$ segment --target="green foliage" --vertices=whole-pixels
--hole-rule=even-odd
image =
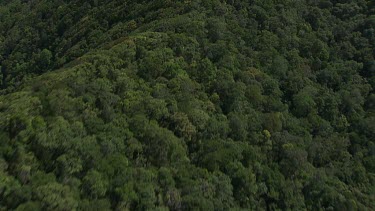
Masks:
[[[78,204],[77,200],[74,198],[74,194],[72,193],[71,192],[70,188],[64,185],[54,182],[55,183],[50,183],[45,185],[39,186],[35,191],[35,199],[41,202],[42,209],[64,210],[73,210],[77,208]]]
[[[374,210],[375,176],[375,118],[374,5],[371,1],[306,1],[246,0],[226,1],[211,0],[191,1],[121,1],[117,0],[71,1],[46,0],[32,1],[7,0],[0,3],[0,210]]]

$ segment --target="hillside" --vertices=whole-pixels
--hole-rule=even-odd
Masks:
[[[303,0],[299,1],[257,0],[248,1],[242,0],[221,1],[217,0],[154,1],[94,0],[90,1],[5,0],[0,3],[0,210],[270,210],[375,210],[375,204],[375,47],[375,3],[364,0]]]

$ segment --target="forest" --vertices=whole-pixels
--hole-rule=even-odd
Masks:
[[[112,210],[200,210],[204,211],[215,210],[375,210],[375,1],[367,0],[99,0],[0,0],[0,210],[55,210],[59,211],[78,210],[97,211]]]

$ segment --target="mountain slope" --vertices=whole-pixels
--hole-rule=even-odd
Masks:
[[[300,1],[186,1],[182,2],[144,1],[97,1],[83,3],[79,1],[57,1],[53,4],[46,1],[5,1],[0,10],[19,15],[12,21],[1,15],[2,94],[0,98],[0,209],[103,210],[109,209],[128,210],[227,210],[231,208],[249,210],[303,209],[368,210],[374,209],[374,183],[375,121],[374,110],[373,5],[368,1]]]

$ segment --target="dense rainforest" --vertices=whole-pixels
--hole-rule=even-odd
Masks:
[[[375,1],[367,0],[96,0],[0,0],[0,210],[231,210],[375,210]]]

